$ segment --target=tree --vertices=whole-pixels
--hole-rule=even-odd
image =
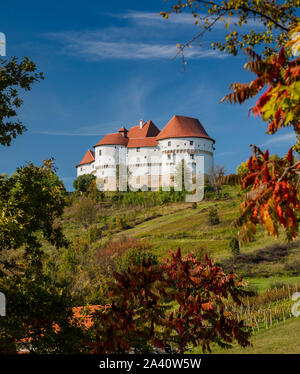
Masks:
[[[0,58],[0,144],[6,146],[10,146],[12,139],[26,131],[26,128],[19,120],[11,119],[17,115],[17,110],[22,105],[23,101],[20,97],[19,89],[22,89],[26,91],[30,90],[33,83],[42,79],[44,74],[36,72],[36,65],[27,57],[20,61],[14,56],[10,61]]]
[[[209,225],[216,225],[220,223],[220,221],[217,209],[216,207],[210,207],[209,210],[208,215],[208,219]]]
[[[235,237],[233,237],[230,241],[229,245],[234,259],[238,256],[240,252],[240,248],[238,239]]]
[[[90,344],[92,353],[153,353],[155,347],[159,347],[163,352],[167,346],[173,353],[184,353],[190,344],[201,345],[203,351],[210,351],[210,345],[214,343],[227,348],[235,339],[242,347],[250,344],[248,340],[250,332],[230,314],[225,312],[224,301],[229,298],[240,303],[239,297],[244,294],[241,280],[236,280],[235,274],[225,274],[222,268],[212,264],[206,256],[203,263],[196,259],[192,253],[182,257],[179,248],[176,254],[170,251],[170,261],[165,260],[164,264],[153,265],[150,260],[145,261],[140,265],[131,265],[128,270],[118,273],[114,273],[114,280],[110,285],[111,308],[104,312],[95,312],[93,316],[93,325],[92,330],[97,338]]]
[[[297,144],[289,150],[284,158],[270,158],[268,149],[264,152],[256,146],[252,146],[253,154],[247,162],[248,171],[242,178],[242,187],[246,192],[241,206],[242,212],[235,222],[236,226],[240,227],[239,238],[241,242],[249,241],[255,233],[257,224],[261,222],[272,236],[279,237],[279,226],[284,227],[287,241],[295,239],[298,231],[297,213],[300,207],[299,193],[300,177],[300,162],[293,157],[293,149],[297,152],[300,148],[300,58],[289,61],[283,47],[277,56],[272,56],[264,60],[260,56],[250,49],[244,50],[249,56],[249,61],[244,67],[250,71],[256,74],[257,78],[248,84],[235,83],[230,86],[231,92],[221,100],[233,103],[242,102],[257,95],[266,86],[266,91],[257,101],[255,105],[251,110],[256,116],[260,116],[268,124],[267,133],[273,134],[283,127],[292,127],[298,139]]]
[[[48,243],[54,246],[58,249],[69,244],[56,220],[62,215],[65,204],[63,183],[57,177],[53,164],[53,160],[48,160],[40,167],[35,166],[31,163],[19,169],[10,177],[0,176],[0,285],[1,291],[5,293],[7,301],[7,317],[0,319],[0,353],[15,353],[23,343],[30,352],[44,353],[80,352],[82,332],[74,319],[71,307],[72,303],[66,284],[57,282],[45,274],[44,267],[45,254],[43,244]]]
[[[178,50],[177,55],[181,54],[184,60],[184,52],[185,48],[190,47],[197,41],[201,47],[202,39],[206,33],[212,31],[218,24],[223,23],[226,30],[228,30],[224,41],[219,40],[211,43],[212,47],[221,51],[225,51],[231,54],[236,55],[238,51],[247,47],[252,48],[257,46],[262,47],[264,56],[270,56],[284,45],[288,39],[288,33],[298,22],[296,11],[299,6],[299,0],[259,0],[255,1],[249,0],[225,0],[221,1],[207,0],[187,0],[185,1],[178,0],[173,1],[169,11],[163,11],[159,14],[168,20],[171,13],[181,13],[185,11],[189,11],[193,14],[196,26],[202,26],[202,30],[190,40],[182,44],[178,44]],[[249,24],[253,24],[250,30],[244,30]],[[257,24],[259,24],[260,28],[256,28]]]
[[[96,177],[94,175],[90,174],[85,174],[78,177],[78,178],[74,180],[73,185],[76,191],[84,193],[87,192],[90,186],[95,179],[96,181]]]
[[[222,188],[223,183],[224,185],[225,170],[225,166],[218,165],[214,165],[212,169],[210,175],[210,180],[213,187],[218,197],[219,196]]]

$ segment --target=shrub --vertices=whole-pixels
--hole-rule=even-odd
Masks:
[[[74,180],[73,185],[76,191],[84,193],[87,192],[92,182],[92,181],[96,180],[96,177],[94,175],[90,174],[80,175],[77,179]]]
[[[238,239],[235,237],[233,237],[230,241],[229,245],[233,256],[234,258],[238,256],[240,252],[240,248]]]
[[[95,203],[92,199],[88,198],[82,198],[75,206],[74,218],[77,223],[81,224],[86,227],[96,222],[97,216],[97,207]]]
[[[114,278],[110,285],[111,307],[105,312],[95,313],[92,317],[94,322],[92,329],[97,338],[87,344],[91,349],[90,353],[99,354],[124,353],[154,353],[157,346],[162,349],[166,347],[173,353],[183,353],[190,349],[191,344],[201,346],[203,352],[211,352],[210,344],[214,343],[224,348],[229,348],[234,340],[243,347],[250,345],[249,338],[251,334],[243,322],[225,311],[225,301],[231,297],[238,302],[243,294],[242,281],[236,281],[236,275],[232,273],[225,274],[222,268],[212,264],[211,260],[205,257],[204,262],[197,261],[193,255],[181,256],[180,249],[176,253],[170,252],[170,260],[165,259],[164,264],[153,265],[150,261],[143,261],[142,265],[132,265],[126,271],[114,273]],[[211,327],[208,332],[207,326]]]
[[[216,207],[213,207],[209,208],[208,218],[210,226],[211,225],[216,225],[220,223],[220,221],[217,209]]]
[[[101,267],[103,273],[109,276],[115,271],[118,265],[117,264],[120,259],[127,251],[135,249],[136,251],[145,252],[151,249],[151,245],[147,241],[143,240],[138,240],[135,238],[123,236],[119,239],[113,240],[109,240],[104,246],[97,251],[96,260],[97,264]]]
[[[156,265],[158,262],[157,256],[152,253],[151,251],[145,249],[141,249],[137,247],[135,248],[131,248],[127,250],[126,251],[123,256],[120,257],[116,262],[116,269],[119,273],[121,271],[125,271],[132,265],[142,265],[144,259],[147,263],[150,259],[151,263],[151,264]]]
[[[116,227],[120,229],[126,229],[130,227],[126,221],[125,217],[121,216],[117,216],[116,219]]]
[[[96,224],[95,224],[91,226],[90,226],[88,230],[88,239],[90,243],[92,243],[100,239],[102,235],[102,230],[100,226]]]

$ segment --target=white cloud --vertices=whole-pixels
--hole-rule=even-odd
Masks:
[[[215,154],[215,157],[225,156],[234,154],[236,153],[231,151],[228,151],[224,152]]]
[[[278,135],[272,135],[272,138],[271,138],[264,143],[260,145],[260,147],[269,145],[274,144],[278,145],[278,143],[285,143],[289,142],[291,143],[296,142],[296,137],[295,133],[286,133],[288,134]]]
[[[93,61],[112,59],[124,59],[128,60],[133,59],[147,60],[156,59],[170,59],[174,57],[178,51],[176,44],[139,42],[137,41],[112,40],[108,41],[106,33],[96,32],[76,33],[69,32],[67,33],[50,33],[46,35],[47,38],[58,41],[64,44],[64,46],[60,53],[83,57],[88,60]],[[190,59],[213,58],[225,58],[226,55],[212,49],[196,48],[187,48],[185,52],[185,57]]]
[[[164,19],[164,17],[159,15],[159,12],[150,12],[132,11],[128,11],[121,14],[111,14],[111,16],[123,19],[127,19],[132,20],[138,22],[150,22],[158,24],[170,26],[170,24],[181,25],[195,26],[196,19],[200,20],[199,21],[199,25],[201,25],[201,20],[206,19],[208,14],[200,13],[198,18],[195,18],[192,13],[182,13],[178,14],[174,13],[169,14],[168,19]],[[224,28],[224,25],[228,22],[233,25],[233,23],[237,23],[239,19],[237,16],[233,16],[229,18],[224,17],[224,21],[219,20],[215,23],[214,27],[220,27]],[[262,24],[254,18],[247,20],[247,24],[243,25],[243,28],[256,27],[262,27]],[[213,15],[209,17],[212,22],[216,17]]]

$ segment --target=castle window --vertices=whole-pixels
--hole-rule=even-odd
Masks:
[[[101,150],[99,150],[99,156],[101,156]]]
[[[193,145],[194,142],[192,141],[190,141],[190,145]]]
[[[194,159],[194,154],[190,154],[190,159]]]
[[[136,148],[136,152],[140,152],[140,148],[138,148],[140,147]]]
[[[168,141],[168,146],[171,146],[171,141]]]
[[[108,182],[108,178],[104,178],[104,183],[106,184]]]
[[[169,154],[167,155],[169,160],[171,159],[171,154]]]
[[[81,167],[80,170],[81,171],[84,169]]]

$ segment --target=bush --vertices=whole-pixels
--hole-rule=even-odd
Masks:
[[[235,237],[233,237],[230,241],[229,245],[233,256],[234,258],[239,255],[240,251],[240,248],[238,239]]]
[[[127,251],[135,249],[137,252],[141,252],[145,253],[146,251],[150,253],[151,245],[147,241],[143,240],[138,240],[134,238],[130,237],[123,236],[119,239],[115,240],[109,240],[103,247],[98,250],[96,258],[97,263],[100,267],[105,275],[110,276],[117,268],[122,262],[121,258]]]
[[[90,226],[88,230],[88,239],[90,243],[92,243],[100,239],[102,235],[102,230],[100,226],[96,224],[95,224],[91,226]]]
[[[96,177],[94,175],[90,174],[80,175],[77,179],[74,180],[73,185],[74,189],[78,192],[82,192],[83,193],[87,192],[92,182],[92,181],[96,180]]]
[[[152,265],[154,265],[158,264],[158,260],[156,255],[155,255],[151,252],[145,249],[135,248],[131,248],[127,250],[126,250],[125,254],[116,261],[116,268],[118,272],[125,271],[132,265],[142,265],[143,261],[144,258],[146,262],[150,260]]]
[[[216,207],[212,207],[210,208],[209,209],[208,218],[210,226],[211,225],[216,225],[220,223],[220,218],[219,220],[218,212]]]
[[[95,203],[92,199],[88,198],[83,198],[76,204],[75,205],[75,209],[74,218],[77,223],[81,224],[86,227],[96,222],[97,218],[97,207]]]
[[[130,228],[130,227],[126,221],[125,217],[121,216],[117,216],[116,219],[116,227],[123,230],[129,228]]]

